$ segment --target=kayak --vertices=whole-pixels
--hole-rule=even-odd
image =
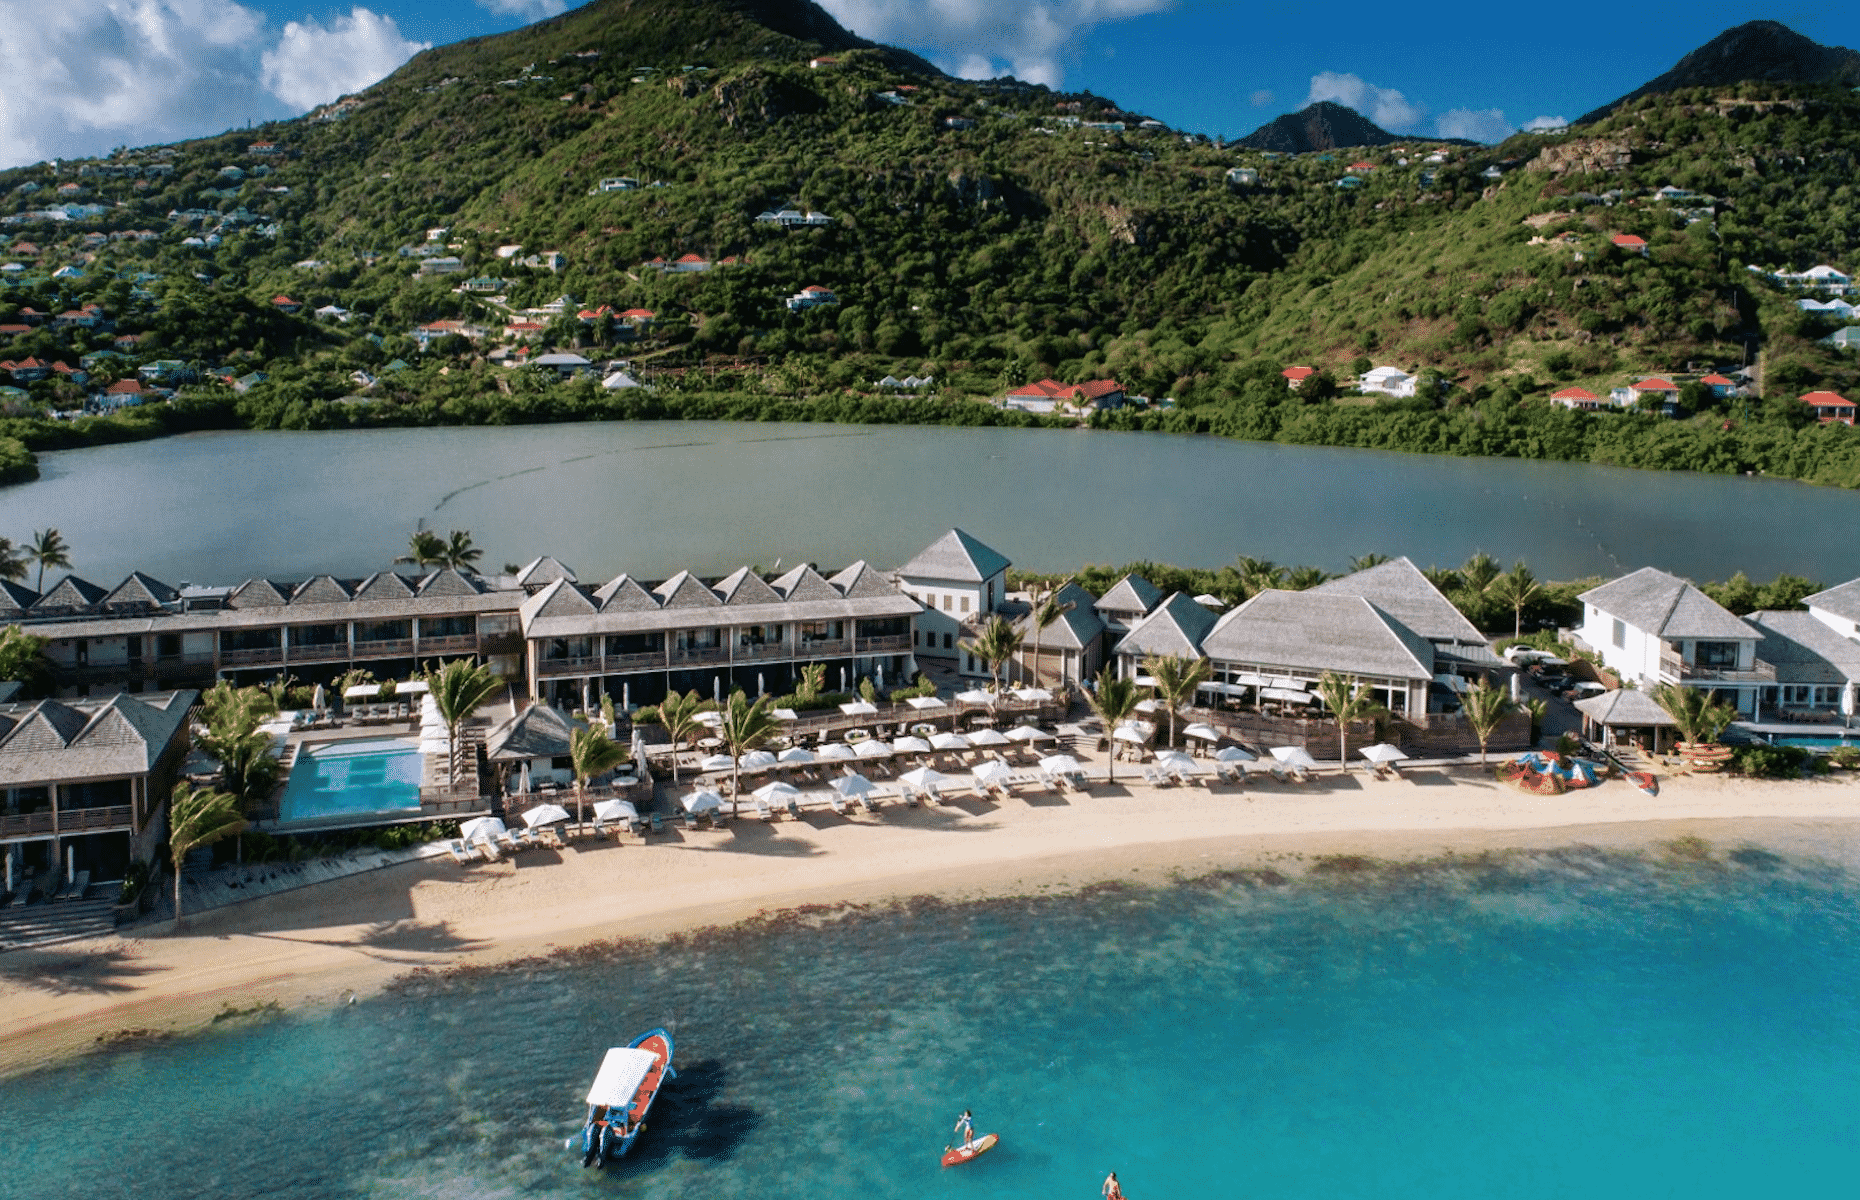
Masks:
[[[1627,777],[1634,786],[1648,795],[1657,795],[1658,787],[1656,778],[1651,772],[1629,772]]]
[[[966,1147],[956,1147],[947,1149],[941,1160],[944,1167],[959,1165],[970,1161],[996,1146],[999,1141],[998,1135],[990,1133],[982,1136]]]

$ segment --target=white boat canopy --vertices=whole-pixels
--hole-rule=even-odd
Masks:
[[[586,1098],[586,1104],[613,1107],[629,1107],[640,1087],[658,1061],[657,1053],[643,1049],[615,1047],[608,1050]]]

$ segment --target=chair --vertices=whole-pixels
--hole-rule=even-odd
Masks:
[[[836,790],[831,790],[828,796],[828,800],[833,812],[839,815],[845,815],[846,811],[844,797]]]
[[[695,832],[697,828],[697,821],[696,814],[687,810],[682,815],[682,821],[685,829],[691,832]]]
[[[463,842],[454,838],[446,843],[446,847],[457,864],[464,865],[471,863],[475,859],[467,850]]]
[[[759,796],[753,797],[758,817],[765,822],[773,820],[773,813],[767,800]]]
[[[650,815],[650,830],[654,835],[662,832],[663,826],[663,822],[661,814],[655,812]]]
[[[786,805],[787,811],[791,819],[798,820],[802,817],[798,797],[788,797]]]
[[[708,810],[707,816],[710,827],[714,830],[723,830],[726,826],[728,815],[728,810],[723,808]]]

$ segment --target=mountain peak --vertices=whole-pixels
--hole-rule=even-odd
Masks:
[[[1251,148],[1289,153],[1301,153],[1345,147],[1386,145],[1403,139],[1382,129],[1351,108],[1328,101],[1318,101],[1295,113],[1284,114],[1239,140],[1237,144]]]
[[[1601,120],[1622,106],[1645,96],[1698,87],[1726,87],[1747,81],[1814,84],[1821,83],[1860,84],[1860,53],[1841,47],[1824,46],[1774,20],[1756,20],[1729,29],[1683,57],[1672,69],[1624,96],[1579,118],[1578,125]]]

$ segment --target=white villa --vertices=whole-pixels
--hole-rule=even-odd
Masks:
[[[1374,368],[1360,376],[1358,380],[1358,391],[1364,394],[1378,394],[1396,398],[1410,398],[1416,395],[1417,378],[1394,367],[1383,366]]]
[[[1763,688],[1777,684],[1776,668],[1757,656],[1760,632],[1712,600],[1691,583],[1650,566],[1581,594],[1585,617],[1577,633],[1581,641],[1598,653],[1609,669],[1647,691],[1664,682],[1722,692],[1742,716],[1755,717]]]
[[[964,675],[986,675],[986,667],[958,645],[976,632],[989,614],[995,613],[1006,597],[1006,573],[1011,561],[961,529],[952,529],[909,560],[896,571],[897,586],[926,610],[916,618],[912,641],[918,656],[952,661]]]

